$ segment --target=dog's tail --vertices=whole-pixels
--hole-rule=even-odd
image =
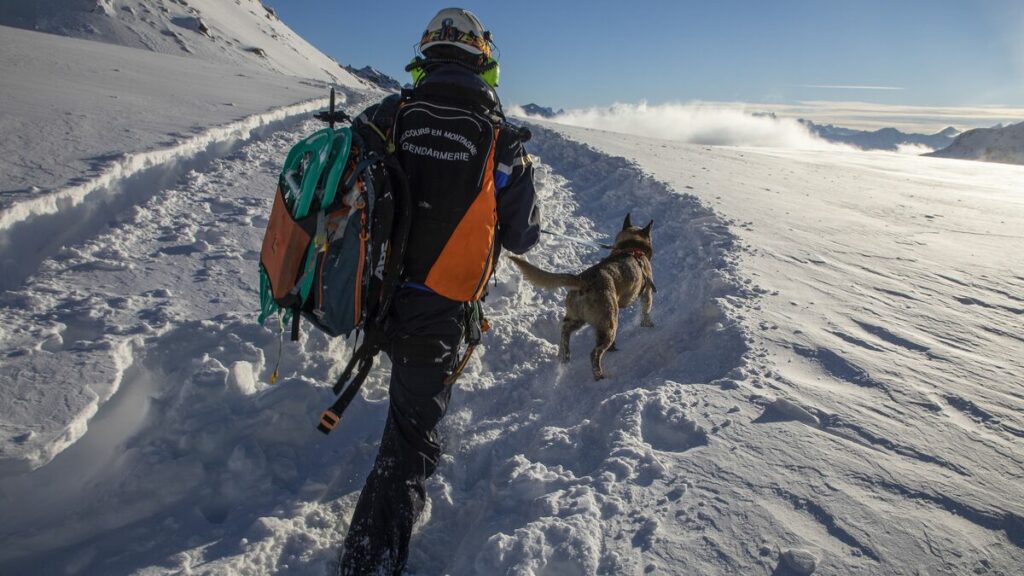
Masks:
[[[563,273],[555,273],[546,271],[531,264],[524,259],[510,255],[509,257],[521,271],[524,277],[531,283],[539,287],[547,289],[553,289],[561,287],[566,287],[572,290],[577,290],[583,288],[583,282],[575,275]]]

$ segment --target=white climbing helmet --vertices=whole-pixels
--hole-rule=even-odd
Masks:
[[[479,19],[470,11],[459,8],[446,8],[439,11],[430,22],[420,41],[419,47],[421,52],[433,46],[447,45],[456,47],[475,55],[483,55],[489,59],[492,54],[490,31],[485,30]]]

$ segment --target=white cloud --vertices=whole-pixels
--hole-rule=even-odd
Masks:
[[[860,102],[828,101],[806,101],[793,104],[778,104],[750,105],[751,108],[775,113],[780,116],[809,119],[819,123],[827,123],[856,129],[871,130],[887,127],[894,127],[907,132],[934,133],[948,126],[954,126],[962,130],[978,127],[987,127],[999,123],[1011,124],[1024,120],[1024,108],[1018,107],[983,106],[972,107],[893,105]]]
[[[617,103],[610,107],[569,110],[551,119],[557,123],[705,145],[724,145],[811,149],[834,149],[839,147],[815,136],[794,119],[754,114],[741,105],[709,103],[670,103],[653,105],[642,101],[638,104]],[[512,108],[512,114],[523,115],[521,108]]]

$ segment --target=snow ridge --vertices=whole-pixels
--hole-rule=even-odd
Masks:
[[[62,245],[92,235],[95,227],[104,225],[117,212],[125,207],[140,203],[186,172],[213,158],[222,156],[240,143],[278,129],[282,125],[323,106],[327,100],[317,99],[251,116],[239,121],[209,129],[169,147],[151,151],[123,154],[112,160],[95,176],[75,185],[50,192],[40,192],[20,201],[12,201],[0,215],[0,259],[4,264],[4,274],[0,281],[0,289],[16,288],[37,269],[40,263],[57,252]],[[28,243],[34,246],[32,251],[22,249]]]
[[[54,213],[80,204],[92,193],[101,188],[110,186],[115,181],[129,177],[143,170],[194,155],[214,144],[248,138],[252,132],[268,124],[323,108],[328,100],[320,98],[250,116],[242,120],[213,128],[166,148],[138,153],[128,153],[110,163],[98,176],[78,185],[52,191],[5,207],[0,216],[0,231],[8,230],[15,225],[31,218]]]
[[[352,85],[358,82],[335,61],[319,51],[278,19],[275,12],[256,0],[81,0],[0,0],[0,24],[138,49],[227,64],[235,68],[269,71],[278,74]]]

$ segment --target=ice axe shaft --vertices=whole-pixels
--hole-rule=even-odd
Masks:
[[[321,111],[314,114],[314,118],[328,123],[331,129],[333,129],[335,124],[349,121],[350,117],[345,112],[336,109],[336,104],[335,89],[332,87],[330,91],[330,96],[329,111],[325,112]]]

